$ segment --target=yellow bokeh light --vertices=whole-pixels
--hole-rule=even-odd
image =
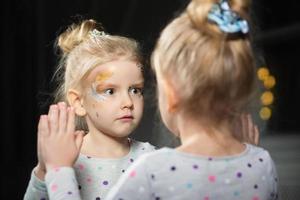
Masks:
[[[272,114],[272,112],[270,108],[268,107],[262,107],[259,114],[260,114],[260,116],[262,120],[266,120],[270,119],[270,118]]]
[[[270,73],[268,69],[266,67],[262,67],[258,69],[257,74],[259,79],[263,81],[268,77]]]
[[[274,100],[274,96],[272,92],[268,91],[267,91],[262,94],[260,99],[262,104],[266,106],[269,105],[271,105],[272,104]]]
[[[270,89],[274,87],[276,83],[275,77],[271,75],[267,77],[264,79],[264,85],[266,89]]]

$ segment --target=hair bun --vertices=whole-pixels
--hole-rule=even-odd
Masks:
[[[89,37],[89,32],[95,29],[100,30],[98,31],[103,31],[103,27],[98,23],[94,20],[90,19],[88,20],[84,20],[77,24],[75,23],[71,25],[68,29],[61,34],[59,36],[56,43],[59,48],[62,52],[63,54],[67,54],[69,53],[77,46],[82,42]]]

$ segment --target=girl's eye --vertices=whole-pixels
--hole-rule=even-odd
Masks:
[[[114,89],[110,89],[112,88],[104,90],[104,94],[109,95],[113,95],[114,93]]]
[[[143,88],[130,88],[130,93],[136,95],[143,95]]]

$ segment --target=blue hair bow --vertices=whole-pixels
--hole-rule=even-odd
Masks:
[[[222,31],[228,33],[236,33],[241,32],[245,34],[249,32],[249,29],[248,22],[240,17],[237,13],[232,10],[231,9],[229,5],[227,0],[220,0],[220,2],[213,5],[209,13],[208,14],[208,19],[211,21],[216,23],[221,30]]]

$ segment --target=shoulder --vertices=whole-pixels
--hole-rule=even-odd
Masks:
[[[261,168],[263,168],[269,171],[276,171],[274,162],[269,151],[265,149],[262,147],[255,146],[250,144],[247,144],[248,150],[247,156],[246,154],[247,159],[251,160],[254,164],[259,164],[256,166],[261,166]]]
[[[158,169],[160,168],[171,160],[172,160],[173,151],[175,150],[168,148],[164,147],[166,148],[164,148],[154,151],[141,155],[139,159],[137,160],[136,164],[145,166],[148,169],[155,170],[157,167]]]
[[[132,149],[132,151],[137,152],[142,152],[146,153],[148,152],[152,152],[156,150],[156,147],[148,142],[143,142],[132,139],[128,140],[130,141],[130,145]]]
[[[250,144],[246,144],[247,146],[248,151],[248,155],[255,157],[261,157],[262,159],[264,158],[271,159],[271,156],[268,150],[267,150],[262,147],[257,146]]]
[[[147,154],[146,157],[150,159],[155,159],[161,157],[166,157],[175,154],[174,149],[166,147],[163,147],[163,148],[153,151],[152,152]]]
[[[278,175],[277,171],[276,166],[268,150],[267,150],[262,147],[255,146],[250,144],[247,144],[248,148],[248,153],[245,158],[247,159],[243,160],[247,162],[247,169],[254,169],[251,171],[257,175],[257,176],[261,177],[261,180],[269,180],[275,189],[276,191],[278,179]]]

